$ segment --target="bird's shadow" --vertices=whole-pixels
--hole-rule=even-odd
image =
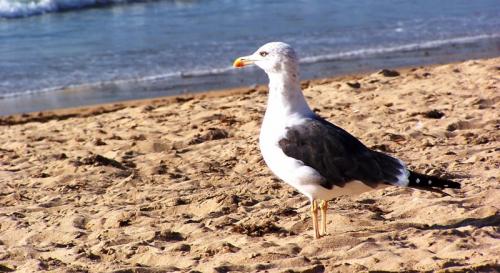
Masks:
[[[472,226],[478,228],[486,227],[488,226],[492,226],[496,227],[500,226],[500,214],[496,214],[494,215],[488,216],[484,218],[467,218],[455,223],[444,225],[436,224],[425,227],[420,228],[426,230],[439,230],[454,229],[467,226]]]

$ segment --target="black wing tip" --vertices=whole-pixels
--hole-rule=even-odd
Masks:
[[[436,188],[445,189],[443,188],[459,189],[461,188],[461,184],[457,182],[442,178],[436,176],[432,176],[418,173],[410,171],[409,182],[408,186],[412,187],[425,188]]]
[[[445,188],[461,189],[459,188],[461,188],[461,184],[460,183],[449,180],[447,180],[448,182],[449,183],[445,184]]]

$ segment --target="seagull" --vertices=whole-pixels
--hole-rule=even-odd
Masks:
[[[261,127],[259,142],[261,153],[266,164],[276,176],[309,198],[315,239],[327,235],[326,220],[328,201],[335,197],[355,194],[392,185],[438,191],[445,188],[460,188],[460,184],[440,177],[426,175],[409,170],[402,160],[368,148],[359,140],[343,129],[329,122],[312,111],[302,93],[299,76],[299,58],[291,46],[282,42],[269,42],[250,55],[237,58],[232,66],[239,68],[256,65],[265,71],[269,79],[269,90],[267,106]],[[321,228],[318,221],[318,208],[321,214]]]

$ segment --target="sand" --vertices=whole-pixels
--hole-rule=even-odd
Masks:
[[[499,184],[500,86],[500,57],[438,66],[402,69],[395,73],[390,71],[303,82],[305,94],[315,111],[358,137],[368,146],[402,158],[412,168],[424,173],[444,176],[463,183],[460,190],[446,190],[447,196],[432,192],[393,187],[335,199],[330,202],[328,223],[329,235],[317,240],[313,239],[308,200],[272,175],[263,162],[257,145],[259,129],[267,96],[265,87],[245,88],[228,92],[131,102],[4,117],[0,121],[0,272],[310,272],[494,272],[500,270],[500,188]]]

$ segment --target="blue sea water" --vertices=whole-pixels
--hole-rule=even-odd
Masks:
[[[320,1],[316,0],[293,1],[263,0],[176,0],[143,1],[121,0],[0,0],[0,114],[7,114],[131,99],[152,97],[266,82],[265,75],[256,69],[235,72],[230,66],[235,57],[251,53],[262,44],[271,41],[284,41],[294,46],[300,54],[303,78],[313,78],[392,67],[440,63],[500,55],[500,2],[496,0],[419,0],[357,0]]]

